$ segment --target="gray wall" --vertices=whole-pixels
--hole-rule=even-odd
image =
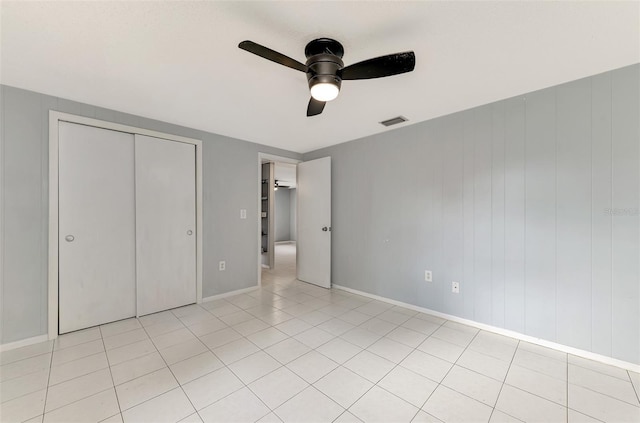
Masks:
[[[639,65],[635,65],[306,154],[304,160],[332,156],[332,279],[333,283],[635,363],[640,363],[640,227],[638,213],[640,192]],[[433,270],[434,283],[424,282],[424,269]],[[451,281],[460,281],[460,294],[451,294]]]
[[[290,189],[278,189],[275,193],[275,242],[287,241],[291,240],[290,233],[291,218],[290,211]]]
[[[262,152],[299,159],[299,154],[208,133],[6,86],[0,86],[0,116],[2,127],[0,133],[1,185],[1,258],[0,343],[6,343],[43,334],[47,331],[48,189],[48,113],[49,109],[203,140],[203,195],[204,231],[203,296],[205,297],[256,285],[258,278],[257,270],[258,238],[256,234],[258,214],[258,152]],[[226,271],[220,273],[216,267],[219,260],[226,260]],[[240,220],[239,211],[242,207],[247,209],[247,220]]]
[[[298,189],[294,188],[289,190],[290,194],[290,241],[297,241],[297,190]]]

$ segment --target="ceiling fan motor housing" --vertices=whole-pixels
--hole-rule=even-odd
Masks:
[[[342,82],[342,80],[338,74],[344,65],[342,60],[337,56],[329,54],[319,54],[310,57],[307,61],[306,64],[308,68],[307,75],[308,82],[310,90],[315,85],[321,83],[330,83],[336,85],[339,90]]]

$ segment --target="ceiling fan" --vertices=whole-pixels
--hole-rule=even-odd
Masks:
[[[415,55],[413,51],[404,52],[382,56],[359,62],[345,67],[342,58],[344,54],[344,48],[338,41],[328,38],[319,38],[308,43],[305,48],[306,64],[301,63],[287,56],[251,41],[242,41],[238,47],[269,60],[299,71],[306,72],[311,95],[307,110],[307,116],[313,116],[321,114],[327,101],[331,101],[337,97],[343,80],[356,80],[377,78],[395,75],[413,71],[415,66]]]

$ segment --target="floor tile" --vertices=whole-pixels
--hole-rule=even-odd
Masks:
[[[439,384],[416,373],[399,366],[390,371],[377,385],[398,396],[417,407],[421,407]]]
[[[298,334],[294,336],[294,340],[295,339],[309,347],[315,349],[329,341],[334,339],[334,335],[319,328],[313,327],[313,328]]]
[[[368,314],[372,316],[376,316],[393,307],[391,304],[390,304],[375,300],[373,300],[355,309],[362,313]]]
[[[38,391],[9,400],[1,403],[0,417],[0,421],[7,422],[22,422],[43,414],[45,404],[46,388]]]
[[[142,326],[139,321],[135,318],[126,319],[118,321],[100,326],[100,330],[103,338],[112,336],[129,331],[141,328]]]
[[[519,423],[523,421],[518,419],[517,419],[499,410],[494,409],[490,419],[488,423]],[[585,423],[587,422],[582,422]]]
[[[494,407],[499,394],[502,387],[502,383],[488,377],[459,366],[454,365],[442,382],[443,385],[465,395],[492,407]]]
[[[52,353],[46,353],[48,354],[43,354],[17,361],[4,365],[0,366],[0,382],[15,378],[24,376],[33,373],[49,369],[51,363]]]
[[[223,367],[224,365],[214,354],[209,351],[198,355],[176,363],[170,366],[172,372],[180,384],[183,385],[197,378]]]
[[[334,419],[333,423],[362,423],[362,421],[348,411],[344,411],[335,421]]]
[[[181,318],[189,315],[192,314],[201,312],[204,309],[198,304],[190,304],[188,305],[179,307],[171,310],[174,315],[179,318]]]
[[[180,321],[186,326],[190,326],[208,321],[208,320],[217,319],[217,317],[207,311],[203,309],[199,309],[202,310],[179,318]]]
[[[524,421],[547,422],[562,422],[566,421],[566,408],[558,404],[521,390],[504,384],[495,408],[509,415]]]
[[[165,368],[151,373],[117,386],[116,387],[120,408],[123,412],[143,402],[176,388],[178,384],[169,369]]]
[[[382,336],[384,336],[394,329],[398,327],[397,325],[388,322],[374,317],[359,325],[360,329],[361,328]]]
[[[557,379],[529,369],[516,365],[512,365],[509,370],[505,382],[510,385],[533,394],[565,406],[567,405],[567,382],[564,380]]]
[[[197,410],[199,410],[236,391],[245,385],[230,371],[225,367],[201,377],[183,385],[183,389]]]
[[[631,382],[627,381],[592,370],[571,364],[569,364],[568,373],[568,382],[572,384],[581,386],[592,390],[615,398],[640,408],[640,404],[634,388]]]
[[[215,316],[220,317],[229,315],[237,312],[242,311],[242,309],[230,303],[225,303],[227,304],[222,304],[218,306],[210,307],[207,308],[209,312]]]
[[[158,352],[154,351],[152,353],[111,366],[111,372],[115,385],[119,385],[139,377],[156,371],[166,367],[166,364]]]
[[[356,326],[358,326],[373,318],[371,317],[373,316],[363,313],[354,310],[351,310],[338,316],[339,319]]]
[[[99,327],[94,327],[60,335],[55,339],[54,347],[54,351],[57,350],[66,348],[88,342],[101,339],[102,335],[100,331]]]
[[[367,350],[396,364],[400,362],[410,354],[413,350],[409,347],[403,344],[401,344],[388,338],[382,338],[367,348]]]
[[[148,339],[147,333],[144,328],[139,328],[119,334],[103,338],[104,345],[107,350],[113,349],[146,339]]]
[[[112,388],[98,393],[45,414],[43,422],[48,423],[58,422],[65,423],[77,422],[82,423],[94,421],[97,422],[119,413],[118,403],[114,389]]]
[[[35,344],[34,344],[19,348],[0,352],[0,365],[4,365],[25,359],[52,352],[53,345],[53,341],[47,341]]]
[[[263,351],[259,351],[230,365],[229,368],[240,380],[246,384],[250,383],[282,366],[280,363]]]
[[[236,312],[222,316],[218,316],[220,320],[221,320],[229,326],[233,326],[246,321],[250,320],[254,318],[254,316],[242,310]]]
[[[286,321],[275,326],[275,328],[281,331],[290,336],[294,336],[298,334],[311,328],[312,326],[304,321],[298,318],[294,318]]]
[[[320,324],[333,318],[333,316],[328,315],[317,310],[299,316],[300,319],[313,326],[319,325]]]
[[[419,409],[394,395],[376,386],[369,391],[352,406],[348,410],[365,422],[380,422],[384,423],[391,422],[409,422],[417,413]]]
[[[516,350],[518,341],[512,338],[508,338],[504,336],[491,333],[481,330],[469,345],[469,348],[478,352],[506,361],[511,361]]]
[[[442,421],[431,415],[427,413],[422,410],[421,409],[411,422],[414,423],[441,423]]]
[[[583,414],[571,409],[568,409],[568,423],[597,423],[601,422],[601,421]]]
[[[310,351],[310,348],[295,339],[290,338],[273,345],[265,349],[267,353],[283,364],[286,364],[294,360]]]
[[[464,348],[459,346],[439,339],[434,337],[429,337],[417,347],[417,349],[424,352],[450,362],[455,363],[464,351]]]
[[[640,408],[631,405],[627,403],[613,398],[573,384],[569,384],[568,391],[568,406],[572,409],[602,421],[619,423],[626,422],[636,422],[640,421]]]
[[[397,311],[396,312],[393,308],[377,315],[376,317],[382,320],[384,320],[394,324],[400,325],[411,319],[411,316],[405,313],[401,313]]]
[[[541,355],[519,347],[515,354],[512,364],[514,364],[546,375],[558,379],[567,380],[568,369],[566,360],[563,361],[552,358],[546,355]]]
[[[625,381],[629,380],[627,372],[623,369],[602,363],[596,362],[595,361],[572,355],[568,355],[568,363],[571,364],[589,369],[603,374],[621,379]]]
[[[400,363],[400,365],[412,371],[437,382],[443,381],[442,380],[453,365],[446,361],[417,350],[416,350]]]
[[[249,387],[269,408],[274,409],[281,405],[306,388],[309,384],[286,367],[282,367],[274,371],[249,384]]]
[[[337,367],[338,364],[321,354],[315,351],[311,351],[306,354],[294,360],[287,364],[288,368],[309,383],[314,383],[322,377]]]
[[[357,327],[346,332],[339,337],[363,349],[368,347],[374,343],[381,338],[381,336]]]
[[[200,339],[208,348],[213,349],[217,348],[239,339],[243,337],[239,333],[231,328],[226,328],[200,337]]]
[[[235,422],[239,423],[250,422],[255,422],[271,412],[265,405],[246,387],[237,391],[200,411],[199,414],[205,423],[228,422]]]
[[[441,325],[433,322],[416,317],[409,319],[402,323],[402,327],[416,331],[428,336],[432,335]]]
[[[32,373],[21,377],[8,380],[0,383],[0,401],[3,403],[17,398],[23,395],[30,394],[34,392],[42,390],[46,388],[49,374],[49,370],[43,370],[38,372]]]
[[[111,366],[114,366],[123,362],[147,355],[158,350],[150,340],[144,340],[126,346],[107,351],[107,357]]]
[[[94,341],[91,341],[55,351],[54,350],[52,361],[52,366],[56,366],[76,360],[87,356],[96,354],[105,350],[102,338]]]
[[[323,377],[314,384],[315,387],[341,406],[347,409],[366,392],[374,386],[371,382],[351,371],[343,367],[339,367],[334,370]]]
[[[634,386],[635,392],[638,399],[640,400],[640,373],[636,373],[631,371],[628,371],[629,376],[633,386]]]
[[[423,342],[427,337],[425,334],[400,326],[388,333],[385,337],[406,345],[412,348],[415,348]]]
[[[317,326],[318,328],[328,332],[335,336],[339,336],[350,330],[356,327],[350,323],[348,323],[337,318],[332,319],[327,321]]]
[[[347,368],[358,374],[371,382],[376,383],[386,375],[395,365],[395,364],[385,359],[367,351],[363,351],[358,354],[343,364]]]
[[[233,326],[234,329],[245,337],[257,332],[261,331],[270,327],[271,326],[257,318],[252,319]]]
[[[452,390],[444,386],[440,385],[434,392],[422,408],[427,413],[445,422],[488,422],[492,412],[492,408],[480,402]]]
[[[562,361],[566,363],[568,359],[568,354],[564,352],[545,347],[540,345],[529,343],[525,341],[520,341],[518,345],[518,350],[523,350],[557,360]]]
[[[187,328],[183,328],[161,335],[152,338],[152,341],[159,351],[160,350],[165,349],[171,346],[185,342],[197,338]]]
[[[510,364],[509,363],[475,351],[467,349],[461,356],[456,363],[456,364],[466,368],[493,378],[500,381],[504,381]]]
[[[143,316],[138,318],[139,321],[145,328],[156,324],[165,322],[170,321],[178,321],[177,317],[169,310],[159,312]]]
[[[96,372],[67,381],[54,386],[50,386],[48,390],[45,409],[45,414],[51,411],[79,400],[93,395],[113,387],[110,371],[107,368]]]
[[[201,419],[198,414],[199,413],[194,413],[184,419],[180,420],[179,423],[203,423]]]
[[[273,411],[285,423],[293,422],[318,423],[323,423],[332,421],[345,411],[343,408],[313,387],[309,387]]]
[[[214,317],[214,318],[193,324],[189,326],[189,330],[197,336],[199,337],[226,328],[227,326],[224,322]]]
[[[362,351],[363,349],[340,338],[334,338],[334,339],[320,346],[316,350],[339,364],[342,364]]]
[[[433,332],[432,336],[439,339],[452,343],[465,348],[468,346],[476,335],[476,333],[472,332],[464,332],[444,326],[442,326]]]
[[[271,412],[256,422],[259,423],[282,423],[282,421],[275,413]]]
[[[195,410],[181,388],[176,388],[160,395],[123,412],[122,414],[124,423],[145,423],[149,422],[160,423],[175,423],[193,414]]]
[[[263,349],[267,348],[288,338],[289,336],[273,327],[268,327],[268,328],[254,333],[246,337],[259,348]]]
[[[85,357],[57,366],[52,367],[49,378],[49,385],[55,385],[80,376],[95,372],[95,371],[109,367],[109,366],[105,352],[100,352],[100,353]]]
[[[170,365],[194,356],[209,350],[199,339],[195,338],[160,350],[160,353],[168,365]]]
[[[151,325],[145,327],[145,330],[148,335],[153,338],[162,335],[181,329],[185,329],[185,325],[178,319],[174,315],[174,320],[168,320]]]
[[[260,350],[259,348],[245,338],[242,338],[212,350],[221,361],[228,365],[244,358]]]

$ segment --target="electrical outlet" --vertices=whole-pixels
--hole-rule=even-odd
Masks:
[[[246,209],[241,209],[240,212],[240,218],[242,219],[246,219],[247,217],[247,213]]]
[[[425,270],[425,275],[424,277],[426,282],[432,282],[432,271],[428,270]]]
[[[452,293],[458,294],[460,291],[460,287],[459,282],[452,281]]]
[[[226,262],[224,261],[220,261],[219,264],[219,271],[225,271],[226,269]]]

